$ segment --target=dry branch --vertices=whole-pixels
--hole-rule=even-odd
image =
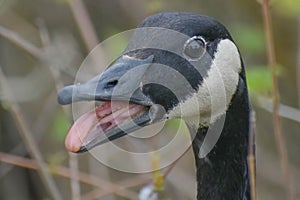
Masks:
[[[292,120],[296,122],[300,123],[300,109],[295,108],[284,104],[279,104],[279,113],[280,117],[287,119]],[[273,104],[271,99],[263,97],[255,97],[257,98],[253,99],[253,103],[257,106],[271,113],[273,112]]]
[[[46,52],[41,48],[36,46],[27,40],[26,40],[20,36],[20,35],[15,32],[4,27],[0,25],[0,36],[1,36],[6,39],[10,42],[14,44],[18,47],[22,49],[36,59],[45,63],[48,65],[51,64],[46,58]],[[71,76],[71,77],[75,77],[76,73],[76,71],[72,70],[69,69],[68,71],[60,68],[56,66],[52,66],[51,68],[55,68],[55,70],[59,72],[62,71],[67,74]],[[42,39],[46,39],[42,36],[41,37]]]
[[[250,180],[251,199],[252,200],[256,200],[256,168],[255,149],[255,132],[256,120],[255,113],[256,112],[252,111],[250,113],[250,119],[249,138],[249,142],[248,155],[247,159],[249,168]]]
[[[91,55],[91,59],[96,65],[98,69],[100,69],[104,70],[107,66],[107,62],[104,50],[98,45],[99,41],[98,37],[91,20],[83,0],[73,0],[69,3],[72,14],[74,18],[77,25],[83,41],[89,53],[93,50],[92,54],[89,55]]]
[[[261,4],[262,8],[264,24],[266,41],[268,64],[269,65],[272,77],[272,90],[273,112],[273,118],[274,132],[276,143],[279,153],[280,158],[280,162],[285,183],[288,199],[293,200],[295,199],[293,189],[290,172],[285,141],[282,132],[282,126],[279,114],[280,97],[279,93],[278,84],[277,72],[276,67],[277,66],[276,59],[274,44],[273,31],[270,10],[269,0],[263,0]]]
[[[71,186],[72,196],[72,200],[80,200],[80,194],[81,196],[80,189],[79,178],[78,161],[78,156],[75,154],[71,154],[73,153],[69,152],[69,163],[71,175],[71,180],[70,178]]]
[[[69,4],[74,18],[77,24],[84,42],[89,52],[90,51],[99,43],[99,42],[96,32],[90,19],[89,15],[85,6],[82,0],[72,0]]]
[[[300,109],[300,14],[299,14],[298,18],[297,22],[298,20],[297,27],[298,27],[297,32],[298,37],[297,50],[297,63],[296,72],[297,86],[298,102],[298,106]]]
[[[71,180],[70,178],[72,196],[72,200],[79,200],[80,196],[80,185],[78,181],[78,157],[74,154],[69,153],[69,162],[71,174]],[[50,44],[50,40],[49,33],[45,24],[43,20],[39,19],[37,22],[39,28],[40,36],[42,42],[43,48],[46,52],[47,48]],[[49,65],[49,69],[55,81],[57,91],[61,86],[62,88],[62,82],[60,79],[60,71],[55,68]],[[65,108],[64,107],[64,111],[68,116],[69,111]]]
[[[15,32],[5,28],[2,26],[0,26],[0,35],[5,38],[9,41],[13,43],[17,46],[24,50],[28,53],[32,55],[33,57],[41,59],[43,56],[42,50],[35,46],[31,43],[25,40],[16,33]]]
[[[31,131],[35,134],[35,137],[36,141],[40,141],[41,137],[42,137],[41,133],[44,133],[48,126],[46,123],[49,123],[57,111],[58,107],[56,106],[58,105],[53,102],[53,98],[56,94],[56,90],[55,93],[53,92],[46,98],[46,102],[43,104],[43,108],[40,111],[38,116],[31,127]],[[23,156],[27,154],[24,143],[21,142],[11,149],[9,153],[13,154],[17,154]],[[6,174],[11,170],[13,166],[8,165],[6,166],[1,166],[0,174],[0,178]]]
[[[18,105],[12,102],[8,102],[11,108],[12,115],[14,116],[17,124],[19,124],[19,128],[21,132],[25,132],[24,140],[28,145],[32,153],[37,160],[32,162],[25,162],[24,158],[19,158],[19,161],[24,164],[18,164],[21,166],[33,169],[40,170],[45,180],[47,186],[51,192],[54,199],[62,199],[56,190],[55,185],[51,183],[51,178],[48,173],[51,169],[45,164],[34,140],[30,133],[29,129],[22,116]],[[47,62],[46,56],[47,56],[46,48],[50,41],[46,28],[41,20],[39,20],[38,24],[40,28],[41,39],[43,44],[43,48],[37,47],[28,41],[24,39],[16,33],[1,26],[0,27],[0,35],[37,59],[44,62]],[[73,13],[82,32],[83,37],[90,51],[98,42],[95,32],[91,24],[84,6],[80,0],[70,2],[75,12]],[[104,187],[106,193],[114,193],[129,199],[137,199],[137,194],[126,189],[126,187],[120,187],[111,183],[99,180],[94,180],[94,177],[86,176],[81,176],[83,173],[73,170],[67,170],[68,178],[75,177],[72,185],[75,187],[75,185],[79,186],[75,181],[81,177],[81,181],[89,183],[103,189]],[[57,88],[61,87],[60,72],[54,65],[49,67],[57,84]],[[12,158],[8,163],[14,164],[16,158]],[[73,197],[77,195],[75,193],[79,189],[73,189]],[[3,158],[3,153],[1,158],[2,160],[10,156],[6,155]],[[135,183],[139,183],[140,181],[136,179]],[[13,100],[11,97],[9,100]]]
[[[10,101],[8,102],[7,103],[9,107],[9,111],[10,111],[19,131],[20,134],[28,150],[32,157],[36,159],[38,170],[39,173],[44,184],[49,191],[52,196],[55,200],[62,200],[61,194],[57,188],[55,183],[51,175],[45,169],[45,164],[41,153],[36,142],[35,141],[25,121],[25,119],[18,104],[14,102],[13,94],[11,94],[9,87],[6,83],[6,78],[2,71],[1,66],[0,69],[0,79],[2,82],[5,92],[9,97]]]
[[[125,198],[132,199],[136,198],[137,194],[133,192],[126,189],[126,188],[133,187],[138,185],[143,184],[147,181],[149,182],[149,179],[144,179],[139,177],[135,179],[131,179],[131,181],[125,181],[127,182],[121,181],[117,183],[119,184],[114,184],[104,180],[99,179],[92,175],[82,172],[78,172],[78,180],[84,183],[97,187],[98,192],[102,190],[108,194],[114,193]],[[0,162],[2,162],[29,169],[34,170],[38,170],[38,166],[36,161],[32,159],[24,158],[22,157],[0,152]],[[45,170],[49,173],[63,177],[67,178],[71,178],[71,172],[69,168],[61,166],[55,166],[55,167],[45,164]]]

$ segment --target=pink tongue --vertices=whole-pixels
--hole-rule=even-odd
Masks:
[[[67,135],[65,141],[65,146],[68,151],[75,152],[79,151],[79,150],[82,145],[84,137],[88,134],[89,130],[97,124],[97,118],[95,112],[95,110],[92,110],[78,118],[72,126]]]
[[[88,134],[96,131],[92,131],[97,128],[97,125],[99,125],[104,129],[98,128],[96,133],[103,134],[107,130],[112,128],[118,124],[135,115],[145,109],[145,107],[140,105],[130,103],[126,102],[105,102],[100,106],[84,114],[79,118],[78,118],[70,129],[66,137],[65,142],[65,146],[68,151],[75,152],[79,151],[80,147],[85,143],[92,137],[97,137],[91,135],[90,138]],[[111,113],[114,112],[114,114]]]

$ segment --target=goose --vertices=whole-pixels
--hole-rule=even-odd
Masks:
[[[65,141],[65,146],[69,151],[78,153],[90,150],[94,147],[121,137],[151,124],[171,119],[180,118],[185,121],[191,134],[192,140],[191,144],[195,157],[198,200],[234,200],[242,200],[251,199],[249,174],[249,167],[247,161],[249,142],[249,117],[251,109],[248,97],[244,64],[239,51],[227,29],[221,23],[210,17],[193,13],[177,12],[164,12],[147,17],[137,28],[124,51],[105,71],[84,83],[66,86],[58,92],[58,102],[63,105],[81,101],[100,101],[105,102],[78,118],[70,129]]]

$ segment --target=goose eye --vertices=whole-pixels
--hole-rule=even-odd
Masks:
[[[206,44],[204,39],[203,38],[198,36],[195,36],[187,40],[184,46],[183,51],[184,56],[189,60],[194,61],[192,60],[197,60],[199,59],[204,55],[205,51]]]

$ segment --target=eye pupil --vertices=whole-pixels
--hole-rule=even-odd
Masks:
[[[193,37],[188,40],[184,46],[184,52],[183,50],[184,55],[188,57],[190,59],[199,59],[204,54],[205,50],[205,41],[204,43],[203,39],[197,37]]]

